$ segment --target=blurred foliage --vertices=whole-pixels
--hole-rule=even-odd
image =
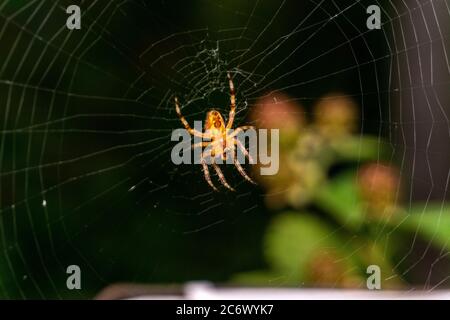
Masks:
[[[430,241],[439,248],[450,250],[450,206],[436,203],[426,203],[422,204],[417,204],[413,206],[408,210],[408,214],[404,217],[395,217],[386,221],[393,229],[400,229],[406,232],[418,234],[420,236]]]
[[[232,281],[243,284],[266,285],[316,286],[355,288],[366,288],[367,270],[368,265],[377,265],[381,268],[382,288],[399,288],[408,286],[408,280],[400,263],[407,258],[408,252],[403,245],[418,237],[438,250],[448,251],[450,244],[450,206],[429,203],[413,205],[407,208],[402,205],[402,190],[399,171],[386,161],[388,145],[377,137],[356,134],[357,107],[353,100],[343,95],[336,94],[326,96],[316,104],[314,121],[308,125],[303,122],[298,127],[298,137],[293,140],[289,137],[290,143],[281,142],[281,166],[279,174],[273,177],[259,176],[255,169],[255,174],[266,189],[266,204],[277,212],[265,234],[264,249],[268,267],[266,271],[254,271],[237,274]],[[279,113],[278,119],[280,127],[291,111],[293,106],[274,98],[274,102],[262,101],[266,110],[270,104]],[[277,127],[272,116],[267,119],[272,127]],[[266,124],[263,117],[262,126]]]

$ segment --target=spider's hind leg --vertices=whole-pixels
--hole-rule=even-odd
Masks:
[[[210,186],[216,191],[218,192],[219,191],[212,182],[209,171],[208,167],[203,157],[201,160],[202,168],[203,166],[203,171],[205,179]]]
[[[234,163],[236,167],[239,172],[245,179],[251,183],[256,185],[256,182],[255,182],[248,176],[243,168],[239,162],[237,158],[235,158],[234,161]]]
[[[225,178],[221,170],[217,164],[215,163],[212,164],[216,172],[220,181],[224,186],[232,191],[235,191],[235,189],[234,189],[229,185],[225,179]]]

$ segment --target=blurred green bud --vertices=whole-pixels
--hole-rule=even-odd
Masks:
[[[304,108],[293,98],[281,93],[278,94],[270,94],[258,100],[252,110],[250,116],[250,120],[255,123],[257,127],[269,129],[280,129],[280,145],[281,153],[294,144],[298,136],[305,124]]]
[[[267,207],[274,210],[284,208],[287,204],[286,193],[290,185],[294,183],[296,178],[288,164],[288,155],[284,153],[280,153],[280,164],[279,171],[274,175],[261,175],[260,170],[260,164],[258,163],[252,166],[252,174],[256,181],[266,189],[265,196],[265,200]]]
[[[400,183],[400,178],[398,170],[392,166],[375,163],[370,163],[363,166],[360,170],[358,176],[358,186],[362,199],[367,203],[370,214],[374,217],[382,218],[390,216],[397,210],[397,200]]]
[[[294,183],[289,187],[287,194],[288,202],[294,207],[298,208],[308,204],[312,199],[317,190],[326,179],[326,173],[323,168],[315,159],[302,161],[293,160],[291,156],[290,166],[292,171],[296,178]]]
[[[290,155],[291,161],[291,166],[295,167],[297,162],[302,162],[312,160],[316,162],[325,168],[329,166],[333,161],[335,157],[335,153],[333,149],[331,149],[331,144],[320,133],[310,127],[300,134],[295,147],[292,151]]]
[[[354,100],[344,95],[334,94],[328,94],[319,100],[314,109],[314,118],[315,124],[320,132],[325,136],[329,138],[335,138],[355,132],[357,128],[358,112],[358,108]]]
[[[333,249],[316,252],[312,256],[307,266],[306,275],[306,283],[315,287],[329,287],[336,288],[334,287],[349,288],[360,288],[364,282],[363,278],[360,275],[356,274],[354,269],[347,265],[344,259]]]

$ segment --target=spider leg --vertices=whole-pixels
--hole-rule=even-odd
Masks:
[[[175,97],[175,106],[177,114],[184,126],[187,131],[192,135],[197,136],[203,138],[210,138],[210,135],[206,134],[203,133],[197,130],[191,128],[189,124],[185,118],[181,113],[181,111],[177,97]]]
[[[192,144],[191,148],[192,150],[196,148],[208,146],[206,145],[211,144],[211,142],[203,141],[201,142],[197,142],[199,143]]]
[[[236,136],[241,132],[245,131],[249,129],[255,129],[255,127],[253,126],[243,126],[236,128],[228,137],[228,138],[232,138]]]
[[[234,163],[239,172],[245,179],[253,184],[256,184],[246,173],[245,171],[237,159],[236,150],[235,146],[234,145],[225,149],[225,151],[228,150],[232,150],[233,157]],[[239,140],[235,139],[234,138],[234,142],[242,151],[249,159],[250,163],[253,163],[253,159],[249,153],[241,143]]]
[[[228,157],[229,155],[232,160],[235,156],[235,149],[234,145],[230,145],[223,149],[223,152],[221,156],[222,160],[225,161],[229,158]]]
[[[244,155],[245,156],[249,159],[249,163],[252,164],[254,164],[255,163],[252,156],[249,153],[238,139],[234,139],[234,142],[239,148]]]
[[[230,74],[228,71],[227,76],[229,81],[230,95],[230,110],[228,120],[228,122],[226,126],[226,129],[230,129],[232,127],[235,115],[236,104],[235,91],[234,83],[233,82]]]
[[[217,164],[213,162],[212,164],[217,174],[220,181],[224,186],[232,191],[235,191],[235,189],[234,189],[229,185],[225,179],[225,178],[221,170]]]
[[[234,158],[234,163],[236,167],[239,172],[245,179],[251,183],[256,185],[256,182],[255,182],[248,176],[243,168],[237,159],[237,157]]]
[[[203,171],[205,179],[210,186],[216,191],[218,192],[219,191],[214,185],[211,180],[211,179],[208,167],[205,160],[203,156],[202,155],[201,162],[203,169]]]

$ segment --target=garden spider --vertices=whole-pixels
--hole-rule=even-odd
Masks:
[[[204,127],[206,131],[202,132],[191,128],[187,121],[181,113],[178,98],[175,96],[175,103],[176,111],[181,121],[188,132],[192,135],[210,140],[211,141],[203,141],[192,145],[192,149],[205,147],[201,155],[201,162],[205,179],[210,186],[216,191],[219,191],[212,182],[207,164],[205,159],[211,158],[211,164],[216,172],[221,183],[230,190],[235,191],[227,182],[221,170],[215,161],[216,157],[220,157],[222,160],[226,160],[227,155],[233,155],[233,162],[240,174],[249,182],[256,184],[246,173],[237,159],[235,155],[236,145],[245,156],[249,159],[250,163],[254,163],[252,157],[242,144],[236,137],[239,133],[254,127],[252,126],[243,126],[239,127],[234,130],[231,129],[234,119],[236,106],[234,85],[230,73],[227,73],[230,91],[230,100],[231,104],[227,125],[219,111],[212,109],[207,113]]]

